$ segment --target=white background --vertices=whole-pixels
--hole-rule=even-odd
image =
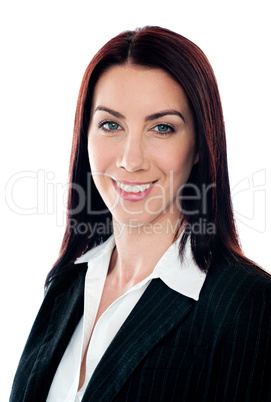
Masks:
[[[171,1],[145,1],[141,3],[117,0],[113,1],[56,0],[38,1],[18,1],[2,2],[0,13],[1,45],[0,79],[1,83],[1,247],[1,374],[1,401],[7,401],[15,370],[26,339],[42,299],[45,276],[57,257],[64,228],[63,208],[72,135],[74,114],[79,87],[85,68],[96,51],[109,39],[124,30],[147,25],[157,25],[171,29],[187,37],[201,47],[209,59],[214,69],[220,89],[227,131],[229,168],[236,220],[244,251],[248,257],[254,260],[271,272],[271,264],[269,256],[271,227],[270,216],[266,208],[270,198],[270,115],[270,70],[270,21],[267,1]],[[19,213],[21,208],[28,209],[29,214]],[[29,177],[14,182],[20,175]],[[37,209],[36,214],[30,209]]]

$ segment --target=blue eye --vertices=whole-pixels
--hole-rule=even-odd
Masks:
[[[158,133],[165,134],[169,134],[174,132],[175,131],[174,128],[166,124],[159,124],[154,127],[154,131],[157,131]]]
[[[114,122],[105,122],[102,124],[102,128],[103,128],[107,130],[114,131],[119,130],[120,126],[120,125]]]
[[[163,132],[164,132],[168,131],[169,127],[167,125],[161,124],[156,127],[158,127],[158,131]]]

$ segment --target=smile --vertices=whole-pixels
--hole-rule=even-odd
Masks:
[[[153,182],[138,184],[125,183],[117,181],[113,179],[112,178],[112,182],[114,187],[116,191],[123,200],[134,202],[144,200],[149,194],[157,181],[157,180]]]
[[[125,184],[117,181],[115,182],[118,187],[125,192],[130,193],[136,193],[143,192],[149,188],[153,183],[153,182],[145,184],[137,185],[131,185]]]

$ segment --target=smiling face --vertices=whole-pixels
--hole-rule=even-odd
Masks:
[[[133,226],[157,223],[164,225],[169,220],[174,225],[181,215],[179,196],[176,203],[176,196],[189,177],[193,165],[197,162],[196,141],[193,116],[184,90],[171,76],[161,69],[151,69],[130,64],[110,67],[99,79],[94,90],[88,138],[88,148],[90,164],[95,184],[102,198],[112,214],[114,221]]]

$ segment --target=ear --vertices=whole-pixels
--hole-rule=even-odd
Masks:
[[[193,165],[196,165],[194,164],[198,163],[199,159],[199,152],[197,152],[195,156]]]

